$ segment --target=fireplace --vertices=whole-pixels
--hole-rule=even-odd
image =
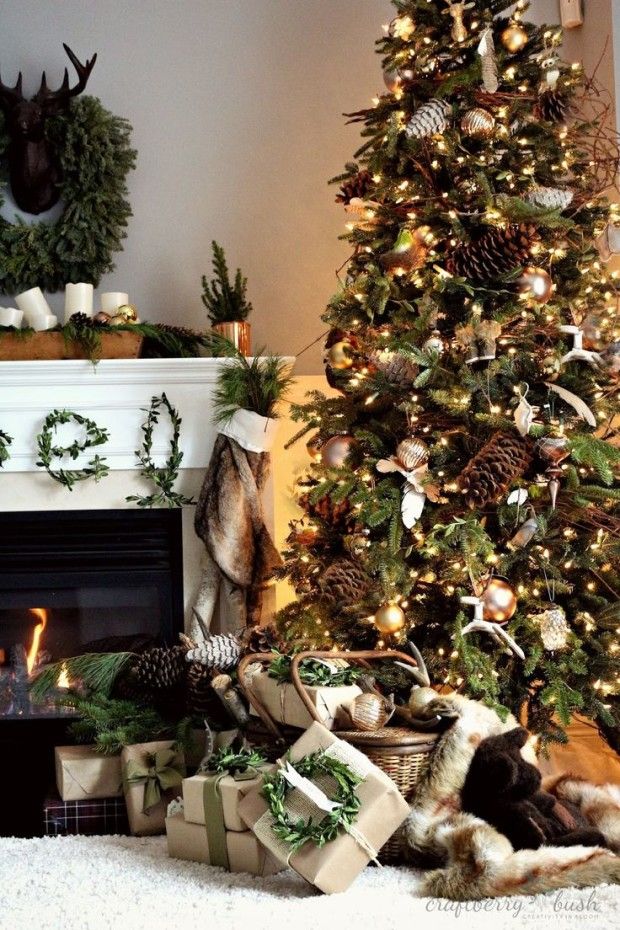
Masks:
[[[0,776],[1,797],[14,797],[16,790],[25,792],[15,824],[0,816],[0,834],[39,832],[42,799],[53,780],[53,745],[65,739],[66,717],[52,700],[41,706],[29,702],[28,680],[47,664],[88,651],[117,651],[139,642],[174,642],[183,628],[183,563],[181,510],[121,510],[16,512],[0,513],[0,754],[11,761],[11,774]],[[23,828],[27,809],[29,826]],[[31,781],[26,792],[23,778]]]

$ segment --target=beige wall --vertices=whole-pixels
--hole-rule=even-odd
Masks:
[[[391,10],[386,0],[33,0],[0,0],[0,63],[3,79],[14,81],[18,68],[24,70],[25,90],[36,91],[44,68],[53,87],[65,67],[64,40],[82,59],[97,50],[98,59],[88,87],[108,108],[132,121],[139,162],[130,182],[133,211],[124,253],[118,256],[117,271],[104,282],[104,289],[129,290],[146,319],[199,326],[204,324],[199,281],[209,264],[210,240],[215,237],[226,246],[232,265],[241,264],[248,275],[254,307],[255,342],[287,355],[295,353],[322,333],[319,316],[336,286],[335,270],[348,254],[337,238],[343,230],[342,208],[334,203],[334,190],[327,187],[328,179],[339,172],[358,144],[358,127],[346,127],[341,114],[367,105],[382,83],[373,44]],[[300,372],[320,370],[319,347],[298,361]]]

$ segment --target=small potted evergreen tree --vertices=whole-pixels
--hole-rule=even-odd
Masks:
[[[224,250],[217,242],[212,241],[213,257],[212,262],[213,277],[210,281],[205,274],[202,278],[203,293],[202,301],[207,311],[212,330],[233,344],[243,356],[251,356],[251,327],[247,319],[252,309],[252,305],[247,298],[247,279],[238,267],[233,283],[231,283]]]

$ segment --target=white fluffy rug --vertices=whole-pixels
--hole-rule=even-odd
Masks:
[[[367,868],[347,893],[329,897],[319,895],[290,870],[264,880],[167,857],[165,838],[141,839],[121,837],[66,838],[0,839],[0,929],[7,930],[242,930],[408,930],[412,927],[488,930],[523,927],[529,930],[588,927],[592,930],[616,930],[620,925],[620,888],[603,887],[592,891],[568,891],[535,898],[513,898],[465,904],[420,898],[416,893],[419,879],[415,872],[402,868]]]

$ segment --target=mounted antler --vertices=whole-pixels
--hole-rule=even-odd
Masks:
[[[0,107],[4,108],[6,107],[13,106],[23,100],[22,89],[22,74],[20,70],[15,86],[11,88],[2,83],[1,74],[0,77]]]
[[[70,87],[68,69],[65,68],[62,84],[58,90],[52,92],[47,86],[45,70],[42,74],[40,89],[32,100],[48,108],[50,104],[62,107],[66,105],[71,97],[79,95],[85,88],[97,58],[97,53],[83,65],[67,44],[63,43],[64,48],[78,75],[78,83],[72,88]]]
[[[45,72],[43,72],[39,92],[30,100],[24,99],[22,92],[22,76],[21,71],[14,87],[3,85],[0,77],[0,109],[4,112],[10,140],[8,151],[9,176],[12,193],[17,206],[28,213],[37,214],[50,209],[58,201],[60,194],[61,171],[57,156],[45,134],[45,122],[48,117],[66,112],[71,98],[80,94],[85,88],[97,58],[96,53],[84,66],[65,43],[64,48],[77,73],[78,81],[74,87],[70,87],[68,72],[65,67],[63,82],[58,90],[52,91],[48,88]]]

